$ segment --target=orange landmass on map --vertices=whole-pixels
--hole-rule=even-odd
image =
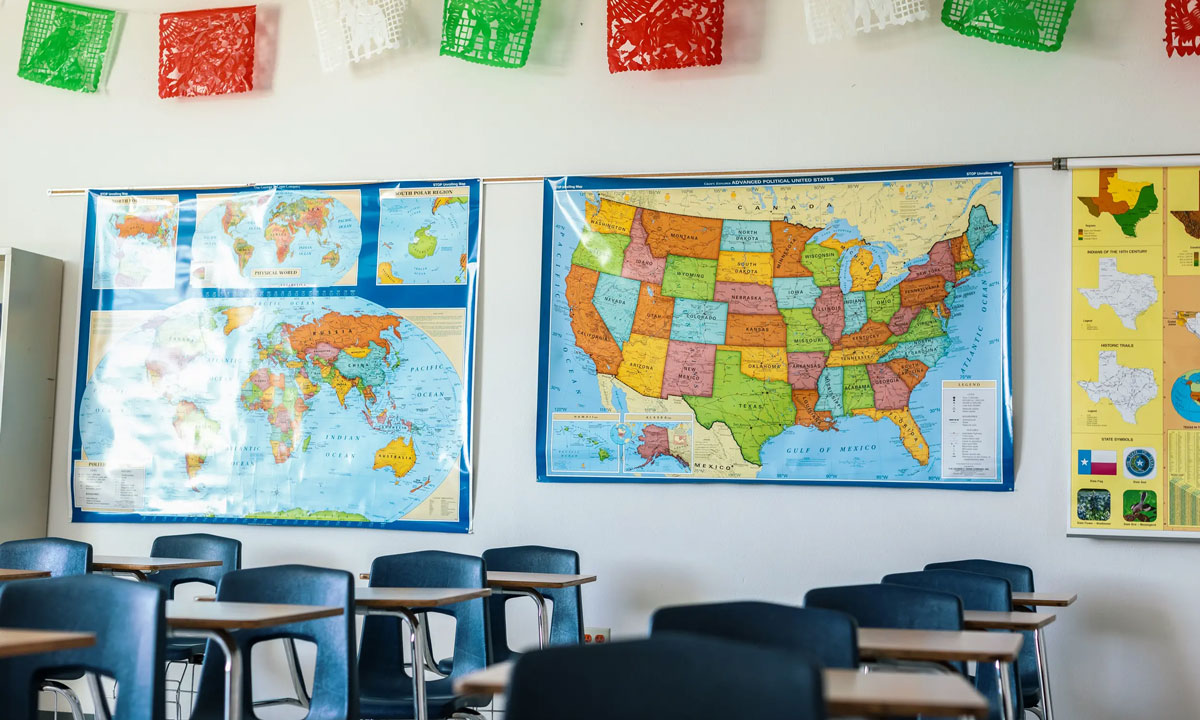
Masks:
[[[640,290],[632,328],[632,332],[653,337],[670,338],[674,306],[674,298],[662,295],[660,285],[643,282]]]
[[[220,314],[225,315],[226,321],[223,331],[226,336],[249,321],[255,313],[256,308],[252,306],[240,306],[238,307],[231,307],[220,311]]]
[[[773,276],[778,278],[801,277],[812,277],[814,273],[802,263],[802,255],[808,240],[821,229],[779,221],[772,221],[770,226],[773,246]]]
[[[885,363],[910,389],[914,389],[924,378],[928,370],[928,366],[921,361],[904,359],[895,359]]]
[[[727,315],[727,324],[724,344],[729,345],[785,348],[787,344],[787,327],[781,315],[745,315],[732,313]]]
[[[664,257],[669,254],[687,257],[717,260],[719,255],[722,226],[722,220],[715,219],[685,216],[644,209],[641,215],[641,222],[648,235],[646,241],[654,257]]]
[[[800,426],[816,428],[823,431],[835,429],[835,424],[832,417],[832,413],[828,411],[816,411],[815,406],[819,400],[819,390],[798,389],[792,391],[793,403],[796,409],[795,424]]]
[[[886,342],[893,335],[887,325],[873,320],[868,320],[858,332],[846,335],[842,335],[839,341],[839,346],[844,348],[878,346]]]
[[[130,214],[125,216],[123,220],[115,225],[119,238],[127,238],[142,235],[154,237],[159,234],[164,222],[163,218],[145,218]]]
[[[354,348],[367,348],[371,342],[380,345],[386,354],[391,352],[391,344],[382,334],[389,329],[399,338],[399,332],[395,329],[402,320],[396,315],[378,316],[367,315],[357,316],[346,315],[336,312],[328,312],[315,322],[297,326],[284,324],[283,329],[296,353],[302,357],[319,352],[319,347],[323,344],[339,349]]]
[[[566,278],[566,296],[570,310],[571,325],[578,345],[594,361],[597,373],[615,376],[622,362],[622,352],[592,302],[599,275],[597,271],[573,264]]]

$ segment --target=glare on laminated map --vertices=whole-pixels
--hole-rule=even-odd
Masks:
[[[513,68],[524,66],[527,62],[540,6],[540,0],[445,0],[440,54],[488,65]]]
[[[656,70],[718,65],[722,60],[722,45],[724,22],[724,0],[608,0],[608,58],[610,73],[634,70]]]
[[[322,68],[327,72],[343,66],[350,62],[360,62],[399,46],[407,0],[309,0],[315,29]]]
[[[1168,57],[1177,54],[1182,56],[1200,53],[1200,8],[1187,0],[1165,0],[1165,16],[1166,34],[1164,40]]]
[[[1026,49],[1051,52],[1060,49],[1076,0],[946,0],[942,12],[942,23],[961,34]]]
[[[160,22],[159,96],[163,98],[217,95],[252,91],[255,53],[256,6],[246,6],[161,14]]]
[[[926,0],[805,0],[806,21],[810,42],[817,44],[849,38],[857,33],[864,33],[926,19],[929,14]]]
[[[26,17],[18,71],[18,76],[31,81],[63,89],[84,92],[96,92],[99,87],[110,48],[110,41],[116,13],[111,10],[99,9],[50,0],[31,0]]]

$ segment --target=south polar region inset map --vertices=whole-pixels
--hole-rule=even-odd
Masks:
[[[543,367],[538,458],[540,479],[571,481],[760,481],[914,485],[984,489],[1011,489],[1011,444],[1008,376],[1008,259],[1011,165],[994,165],[854,176],[665,181],[576,178],[547,179],[544,234]]]

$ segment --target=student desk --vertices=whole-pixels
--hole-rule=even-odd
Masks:
[[[361,587],[355,589],[356,614],[369,616],[376,615],[395,617],[408,624],[412,667],[414,714],[415,720],[427,720],[426,683],[424,670],[426,663],[421,617],[421,609],[441,607],[465,601],[489,596],[492,590],[484,588],[419,588]]]
[[[343,607],[331,607],[262,603],[173,601],[166,602],[166,617],[169,635],[176,637],[194,637],[214,641],[225,654],[225,714],[226,720],[243,720],[243,701],[242,696],[243,686],[242,673],[245,660],[230,632],[241,629],[258,629],[335,616],[343,613]]]
[[[1041,705],[1047,715],[1046,720],[1053,720],[1053,710],[1044,629],[1056,620],[1056,614],[1040,612],[1003,612],[963,611],[964,627],[969,630],[1000,630],[1032,632],[1034,636],[1038,675],[1039,673]]]
[[[1021,593],[1013,592],[1012,599],[1014,607],[1067,607],[1073,604],[1077,599],[1077,594],[1045,592]]]
[[[190,559],[176,558],[131,556],[94,556],[92,563],[93,571],[113,574],[120,573],[133,575],[140,581],[145,581],[147,575],[164,570],[221,566],[221,560]]]
[[[488,571],[486,584],[498,594],[516,595],[528,597],[534,600],[537,609],[539,633],[539,647],[545,649],[549,644],[551,625],[551,618],[547,610],[546,600],[539,590],[567,588],[595,582],[597,578],[593,575],[582,575]]]
[[[46,578],[50,576],[50,572],[46,571],[34,570],[8,569],[0,569],[0,582],[25,579]]]
[[[827,669],[823,671],[825,703],[830,716],[878,717],[928,715],[988,718],[988,705],[985,699],[961,676],[878,671],[868,673],[844,669]],[[455,684],[455,692],[464,695],[500,695],[507,691],[513,669],[513,662],[504,662],[462,677]]]
[[[1013,687],[1012,667],[1018,656],[1023,640],[1019,634],[978,631],[962,631],[859,628],[858,635],[860,657],[866,660],[879,660],[886,659],[937,662],[965,662],[990,663],[995,665],[999,674],[1002,706],[1005,720],[1017,720],[1009,689]]]
[[[547,610],[546,601],[540,590],[574,587],[597,581],[596,575],[587,575],[488,571],[487,576],[487,585],[497,594],[519,595],[532,598],[536,605],[538,615],[539,647],[544,649],[549,643],[551,618]],[[370,573],[360,573],[360,579],[370,580]]]
[[[96,635],[89,633],[49,631],[45,630],[17,629],[0,628],[0,658],[6,658],[64,650],[90,647],[96,644]]]

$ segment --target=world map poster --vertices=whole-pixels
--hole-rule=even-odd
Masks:
[[[1200,278],[1200,167],[1116,167],[1075,170],[1071,195],[1073,260],[1072,437],[1071,525],[1073,533],[1126,535],[1200,532]]]
[[[72,444],[73,519],[103,522],[227,522],[468,532],[471,520],[471,387],[480,220],[480,182],[473,180],[328,186],[298,185],[152,192],[90,191],[83,266]]]
[[[1009,261],[1012,165],[1004,164],[829,176],[705,178],[675,180],[563,177],[545,181],[541,377],[537,461],[540,480],[568,482],[727,482],[810,483],[995,490],[1013,488],[1009,342]]]

